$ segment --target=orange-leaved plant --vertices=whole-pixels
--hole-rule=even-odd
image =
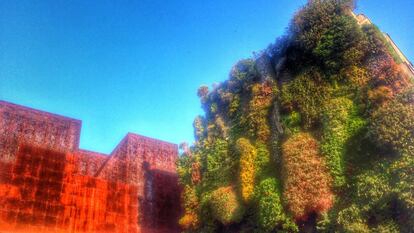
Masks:
[[[326,168],[325,164],[320,155],[318,142],[308,133],[298,133],[289,138],[282,146],[283,159],[282,157],[284,182],[284,190],[283,194],[289,210],[298,221],[307,219],[309,215],[314,213],[319,214],[325,212],[331,208],[333,203],[333,196],[330,185],[331,178]]]

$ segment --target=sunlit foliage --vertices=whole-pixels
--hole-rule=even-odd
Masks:
[[[198,215],[199,207],[199,203],[198,198],[193,188],[189,186],[186,186],[183,191],[182,194],[182,200],[184,207],[184,214],[179,221],[180,226],[184,229],[194,229],[200,224]]]
[[[351,13],[355,4],[350,0],[310,0],[294,16],[285,34],[260,53],[255,53],[252,58],[240,60],[231,68],[228,79],[211,87],[201,86],[197,91],[204,114],[196,117],[193,124],[195,140],[194,145],[181,147],[182,153],[177,163],[179,180],[183,187],[183,213],[180,224],[185,232],[314,232],[359,232],[363,233],[384,232],[411,232],[414,227],[414,91],[412,82],[399,65],[401,59],[375,25],[359,25]]]
[[[240,173],[241,191],[242,197],[245,202],[249,202],[251,198],[254,191],[255,181],[255,162],[257,155],[256,149],[252,146],[248,140],[244,138],[240,138],[236,143],[237,149],[239,153],[240,159]]]
[[[258,220],[259,228],[265,232],[271,232],[275,229],[284,230],[290,232],[297,232],[298,230],[297,226],[294,223],[289,216],[287,216],[284,210],[280,194],[281,192],[279,189],[280,185],[275,178],[268,178],[261,181],[257,188],[256,196],[258,203],[257,202]]]
[[[222,187],[212,192],[210,199],[210,207],[213,215],[215,219],[221,222],[222,224],[227,225],[231,223],[235,223],[240,222],[242,218],[245,210],[243,205],[241,203],[232,187]]]
[[[358,111],[352,100],[342,97],[328,100],[324,108],[323,121],[323,133],[321,149],[326,158],[327,164],[330,169],[333,179],[334,187],[339,187],[345,185],[345,175],[346,163],[345,159],[346,153],[346,145],[349,139],[359,131],[364,126],[365,122],[362,118],[358,116]]]
[[[289,211],[294,215],[295,219],[302,220],[306,220],[310,214],[315,213],[320,214],[330,209],[333,203],[333,196],[330,185],[331,179],[321,156],[320,155],[318,142],[310,135],[306,133],[299,133],[288,139],[282,146],[283,158],[283,167],[284,197],[286,200]]]

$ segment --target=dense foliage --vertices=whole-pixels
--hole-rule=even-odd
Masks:
[[[284,190],[283,194],[285,199],[287,208],[293,215],[296,220],[306,220],[312,214],[319,214],[325,212],[332,207],[333,199],[333,195],[330,187],[331,179],[320,155],[318,142],[310,135],[306,133],[299,133],[289,138],[286,142],[283,143],[282,150],[283,157],[282,162],[282,176],[284,183]]]
[[[184,211],[180,224],[185,232],[411,232],[414,227],[414,91],[408,75],[402,71],[398,55],[383,37],[376,26],[368,24],[360,25],[352,14],[353,1],[348,0],[312,0],[295,14],[286,34],[253,58],[242,60],[233,67],[227,80],[210,89],[206,86],[199,87],[198,93],[205,114],[194,119],[195,143],[189,147],[182,144],[182,154],[178,162],[178,172],[183,189],[182,200]]]
[[[224,225],[232,223],[237,223],[242,219],[244,212],[244,206],[240,202],[237,195],[232,187],[221,187],[211,193],[210,199],[209,201],[210,209],[212,213],[214,218]]]
[[[240,154],[240,177],[241,195],[245,202],[249,202],[253,194],[254,189],[255,171],[255,162],[257,155],[256,149],[252,146],[248,140],[241,137],[236,143],[236,145]]]

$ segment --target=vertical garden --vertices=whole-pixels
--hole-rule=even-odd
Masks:
[[[203,86],[197,91],[205,114],[194,119],[195,144],[189,146],[182,145],[183,153],[178,162],[178,172],[183,189],[182,200],[184,212],[179,222],[185,232],[412,232],[414,224],[414,91],[410,77],[403,72],[393,50],[387,44],[382,34],[374,24],[360,25],[352,14],[353,2],[345,0],[314,0],[309,2],[295,14],[285,34],[253,58],[240,60],[231,70],[227,80],[211,88]]]

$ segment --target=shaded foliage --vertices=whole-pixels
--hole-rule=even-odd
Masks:
[[[335,74],[339,72],[341,68],[353,65],[358,65],[361,63],[364,56],[365,41],[363,32],[359,26],[351,16],[343,15],[333,18],[326,32],[323,34],[318,42],[316,47],[313,51],[315,57],[321,61],[324,68],[328,70],[330,74]]]
[[[398,98],[396,98],[373,112],[370,123],[370,136],[380,145],[386,148],[387,146],[397,151],[414,153],[414,103],[406,103]]]
[[[327,82],[323,78],[320,72],[314,70],[310,70],[298,76],[291,82],[282,86],[281,97],[281,101],[282,107],[286,109],[287,111],[296,110],[300,113],[301,118],[301,122],[304,128],[307,129],[311,128],[319,123],[322,110],[321,107],[331,94],[331,89]]]

